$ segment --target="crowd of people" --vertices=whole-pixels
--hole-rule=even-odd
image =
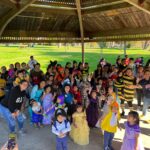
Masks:
[[[14,64],[10,64],[9,68],[2,66],[0,76],[0,116],[5,119],[8,125],[10,133],[12,134],[16,133],[16,121],[18,122],[19,132],[22,136],[24,134],[24,130],[23,126],[27,116],[29,117],[30,124],[36,128],[40,128],[43,126],[52,125],[52,131],[56,136],[56,150],[67,150],[67,144],[68,132],[70,137],[76,144],[83,145],[89,144],[90,129],[97,127],[100,127],[104,136],[104,150],[113,150],[112,142],[118,126],[120,129],[119,121],[121,117],[125,117],[125,103],[127,103],[130,110],[125,123],[125,134],[121,150],[145,150],[140,139],[139,141],[140,129],[139,123],[140,121],[140,117],[146,116],[150,103],[150,59],[144,66],[144,61],[142,57],[135,60],[126,55],[125,58],[118,57],[115,64],[110,64],[103,58],[98,62],[96,70],[92,73],[89,72],[90,67],[88,63],[83,64],[80,62],[75,61],[71,62],[67,62],[65,66],[63,66],[56,61],[50,61],[45,74],[40,68],[40,64],[31,55],[29,63],[21,63],[17,62]],[[137,107],[134,107],[133,102],[136,96],[137,102]],[[142,112],[143,115],[139,117],[137,110]],[[26,116],[26,111],[27,109],[29,114]],[[149,123],[150,123],[150,120],[145,120]]]

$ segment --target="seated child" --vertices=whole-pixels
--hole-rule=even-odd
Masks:
[[[76,109],[76,111],[73,115],[72,118],[73,116],[73,122],[71,127],[72,129],[70,133],[71,138],[72,138],[75,143],[81,145],[85,145],[89,144],[89,129],[88,124],[86,118],[86,114],[83,110],[83,109],[82,105],[78,105]]]
[[[35,100],[31,100],[30,105],[31,103],[32,111],[32,121],[35,127],[37,128],[38,127],[42,127],[42,124],[41,126],[43,117],[42,112],[42,107],[40,103],[41,102],[36,102]]]
[[[68,150],[67,141],[68,137],[67,133],[71,131],[71,127],[69,122],[66,117],[66,112],[62,109],[58,109],[57,111],[56,109],[55,118],[56,119],[53,123],[52,128],[52,134],[53,132],[56,136],[56,150]]]

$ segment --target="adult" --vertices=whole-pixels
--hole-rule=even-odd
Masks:
[[[38,62],[34,67],[33,71],[32,69],[30,73],[31,81],[32,85],[37,85],[38,84],[43,80],[44,76],[43,72],[40,68],[40,64]]]
[[[142,89],[143,89],[143,93],[144,97],[143,99],[144,103],[143,108],[143,116],[147,116],[146,115],[147,110],[150,105],[150,71],[148,70],[146,70],[144,74],[144,79],[143,79],[138,83],[140,84]],[[147,122],[150,123],[150,120]]]
[[[28,65],[30,69],[30,70],[34,69],[34,65],[38,63],[37,62],[32,55],[31,57],[30,55],[30,61],[29,59]]]
[[[4,98],[1,102],[0,107],[0,111],[7,122],[9,129],[11,133],[15,132],[16,121],[17,119],[19,129],[19,133],[24,133],[23,129],[24,119],[21,112],[22,104],[23,104],[26,93],[25,90],[26,90],[28,86],[28,82],[26,80],[22,80],[20,83],[20,85],[13,88],[10,92],[9,98],[8,99]]]

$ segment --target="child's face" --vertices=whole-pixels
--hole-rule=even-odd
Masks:
[[[67,94],[70,90],[70,87],[68,86],[65,87],[65,91]]]
[[[50,93],[51,91],[51,87],[49,87],[46,89],[46,93]]]
[[[74,86],[74,91],[77,92],[78,90],[77,86]]]
[[[111,106],[110,105],[112,104],[113,100],[112,99],[108,99],[107,101],[107,105]]]
[[[132,76],[132,71],[131,70],[127,70],[126,74],[129,76]]]
[[[60,103],[61,101],[58,97],[57,99],[57,103]]]
[[[63,122],[65,119],[65,117],[61,115],[57,116],[57,121],[59,122]]]
[[[92,92],[92,98],[96,98],[97,95],[96,92]]]
[[[117,111],[119,111],[117,107],[112,107],[112,112],[117,113],[119,112]]]
[[[46,81],[42,81],[40,84],[40,88],[43,89],[44,88],[46,83],[44,82]]]
[[[99,80],[98,82],[101,86],[102,84],[102,80]]]
[[[135,124],[133,123],[137,120],[134,118],[130,115],[127,116],[127,121],[131,124]]]
[[[20,78],[24,77],[23,76],[23,73],[19,73],[18,76]]]
[[[81,106],[77,108],[77,112],[80,113],[81,113],[83,109],[82,110],[82,106]]]
[[[113,93],[113,89],[111,88],[109,88],[108,91],[109,94]]]

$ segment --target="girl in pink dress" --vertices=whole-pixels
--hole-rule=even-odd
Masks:
[[[122,150],[144,150],[144,148],[140,138],[140,133],[139,120],[139,116],[137,112],[136,111],[132,111],[130,112],[129,113],[127,118],[127,122],[125,122],[125,133],[122,146],[121,149]]]

